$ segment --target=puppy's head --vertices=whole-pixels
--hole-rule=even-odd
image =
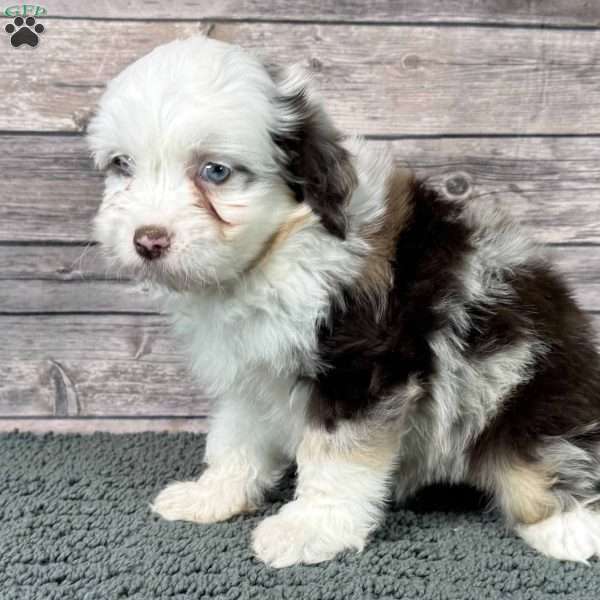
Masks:
[[[313,216],[327,234],[343,238],[345,234],[344,206],[355,185],[355,174],[346,151],[339,145],[339,136],[324,113],[304,75],[294,70],[276,73],[239,48],[199,36],[161,46],[128,67],[109,84],[89,128],[89,141],[97,167],[107,172],[104,198],[95,221],[96,237],[118,266],[178,290],[233,280],[255,265],[276,235],[302,212]]]

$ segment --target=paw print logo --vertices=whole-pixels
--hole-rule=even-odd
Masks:
[[[7,24],[5,28],[6,32],[11,35],[10,41],[13,47],[17,47],[26,44],[32,47],[38,46],[39,38],[38,34],[43,33],[45,29],[43,25],[39,23],[37,25],[34,17],[27,17],[25,20],[19,16],[14,19],[13,24]]]

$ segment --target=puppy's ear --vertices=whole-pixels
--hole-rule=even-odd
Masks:
[[[276,130],[271,134],[280,152],[279,159],[284,177],[299,202],[305,201],[319,217],[327,230],[343,239],[346,233],[345,205],[357,185],[357,177],[348,152],[341,144],[342,137],[323,110],[321,102],[312,89],[308,75],[297,67],[286,72],[278,71],[271,67],[269,71],[276,84],[278,92],[274,100],[278,117]]]

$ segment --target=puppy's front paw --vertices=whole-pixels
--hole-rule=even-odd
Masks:
[[[366,532],[358,532],[352,521],[351,515],[340,514],[335,508],[314,507],[307,503],[298,500],[288,504],[277,514],[263,520],[253,532],[253,549],[257,557],[269,566],[281,568],[301,563],[312,564],[329,560],[342,551],[348,549],[362,550],[366,537]]]
[[[218,480],[203,477],[199,481],[176,482],[169,485],[158,494],[151,508],[156,513],[168,520],[181,520],[199,523],[212,523],[225,520],[237,514],[254,509],[247,500],[244,487],[237,481]]]

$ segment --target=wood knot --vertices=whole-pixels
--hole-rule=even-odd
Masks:
[[[455,173],[446,178],[444,185],[444,191],[447,196],[454,198],[465,198],[470,195],[472,187],[471,177],[466,173],[458,172],[460,173]]]
[[[309,61],[309,67],[312,71],[317,73],[322,71],[323,69],[323,63],[317,58],[311,58]]]
[[[56,268],[55,272],[59,279],[63,281],[70,281],[79,280],[84,278],[82,271],[71,266],[63,265]]]
[[[72,121],[75,127],[78,132],[86,132],[90,121],[93,115],[92,110],[76,110],[72,115]]]
[[[422,63],[421,59],[418,55],[414,54],[410,54],[403,58],[402,65],[407,69],[412,70],[416,69],[420,67]]]

